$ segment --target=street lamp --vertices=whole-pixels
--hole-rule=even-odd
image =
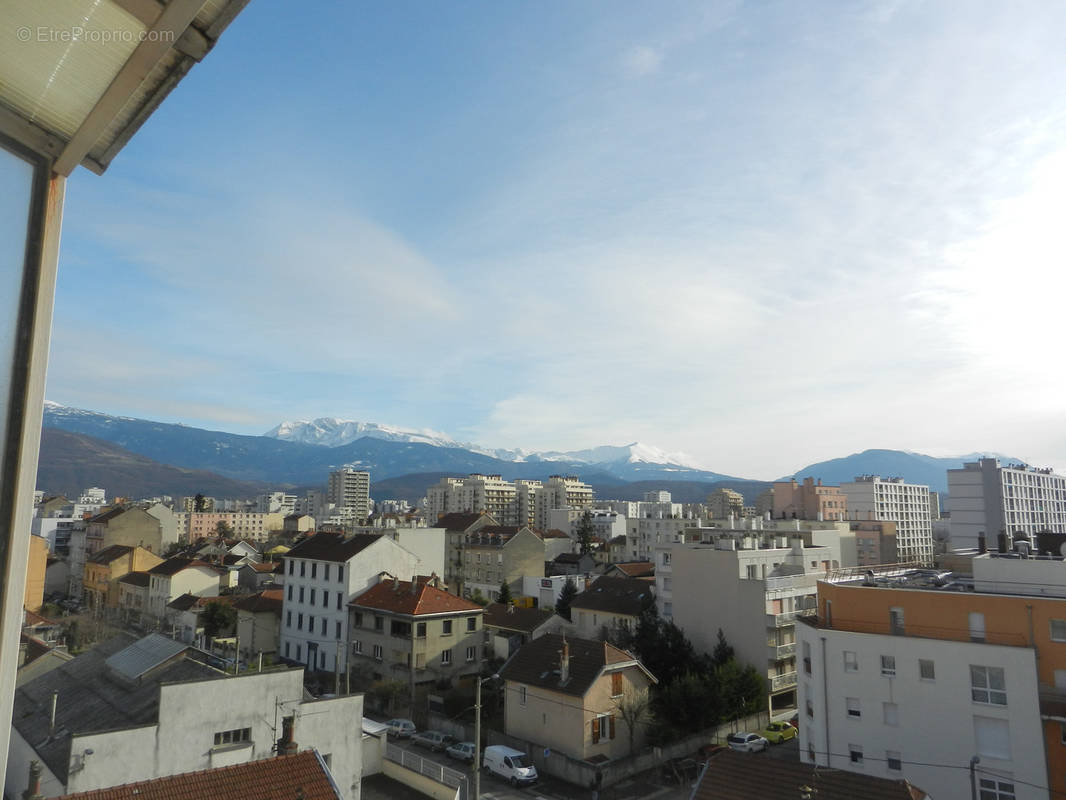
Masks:
[[[480,800],[481,752],[481,688],[483,683],[500,678],[499,673],[483,678],[478,678],[476,682],[475,709],[474,763],[474,785],[473,800]]]

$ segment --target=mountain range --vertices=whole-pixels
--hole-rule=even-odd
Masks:
[[[245,496],[265,490],[324,486],[328,473],[347,464],[370,471],[376,496],[418,500],[429,485],[445,475],[498,474],[507,479],[544,479],[555,474],[576,474],[597,489],[598,496],[637,500],[645,490],[668,489],[680,503],[702,500],[707,492],[723,485],[741,492],[749,504],[769,484],[704,469],[683,454],[670,454],[642,443],[563,452],[496,450],[464,444],[434,431],[408,431],[375,424],[325,418],[307,422],[285,422],[261,436],[242,435],[88,411],[46,403],[39,488],[49,491],[77,491],[89,485],[100,485],[132,495],[186,494],[189,486],[214,496]],[[909,482],[929,485],[935,491],[946,492],[946,472],[979,455],[939,458],[905,451],[880,449],[811,464],[793,473],[798,480],[810,475],[832,485],[865,474],[902,477]],[[87,438],[85,442],[54,437],[49,429]],[[153,476],[151,481],[133,482],[136,473]]]

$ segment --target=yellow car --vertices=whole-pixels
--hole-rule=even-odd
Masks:
[[[771,722],[766,728],[760,731],[760,735],[764,737],[769,743],[779,744],[794,738],[797,736],[797,729],[786,722]]]

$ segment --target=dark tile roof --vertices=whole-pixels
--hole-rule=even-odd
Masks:
[[[559,539],[557,538],[567,539],[571,538],[568,534],[558,529],[551,529],[547,531],[538,533],[543,539]]]
[[[175,556],[153,567],[148,571],[150,574],[170,576],[176,574],[186,568],[198,566],[210,567],[211,565],[206,562],[181,556]]]
[[[485,515],[477,513],[461,512],[452,512],[441,517],[432,527],[441,528],[454,531],[465,531]]]
[[[252,595],[241,597],[233,604],[236,609],[254,613],[265,612],[273,612],[280,616],[283,605],[283,589],[268,589]]]
[[[638,561],[634,562],[624,562],[613,564],[611,569],[619,571],[630,577],[650,577],[654,576],[654,563],[647,561]]]
[[[492,603],[485,607],[484,619],[483,624],[487,627],[492,627],[530,634],[547,621],[553,616],[553,612],[536,608],[523,608],[508,604]]]
[[[169,603],[167,607],[179,611],[185,611],[189,610],[197,605],[200,598],[189,593],[185,593]]]
[[[134,571],[126,574],[120,578],[118,582],[140,587],[148,587],[150,584],[150,576],[148,572],[144,571]]]
[[[88,523],[105,523],[125,513],[126,509],[121,506],[117,506],[89,518]]]
[[[319,533],[305,539],[295,546],[285,554],[283,558],[293,558],[344,563],[361,551],[383,537],[379,534],[358,534],[346,539],[343,535],[324,533]]]
[[[554,561],[558,563],[567,564],[577,564],[581,561],[582,555],[575,553],[561,553],[555,557]]]
[[[749,800],[754,797],[763,800],[795,800],[799,796],[799,788],[806,785],[817,789],[817,800],[920,800],[927,795],[904,780],[892,780],[845,771],[818,767],[793,760],[757,758],[748,754],[725,750],[711,759],[692,795],[693,800]]]
[[[481,612],[482,606],[432,586],[425,582],[415,584],[416,588],[412,592],[412,582],[406,581],[383,580],[354,599],[350,605],[401,614],[413,615],[424,615],[448,613]]]
[[[549,634],[524,644],[499,673],[503,679],[581,697],[585,695],[606,665],[637,660],[633,655],[604,641],[580,639]],[[570,675],[565,685],[561,685],[559,672],[564,640],[569,648]]]
[[[160,683],[219,677],[219,673],[207,666],[182,657],[171,659],[148,674],[135,684],[125,684],[108,677],[107,659],[140,640],[128,634],[119,634],[60,666],[17,688],[15,692],[12,725],[60,780],[67,783],[72,735],[121,729],[158,722]],[[61,701],[57,707],[55,735],[49,737],[49,713],[53,691],[58,691]]]
[[[651,585],[648,581],[636,578],[601,576],[583,592],[575,596],[571,604],[572,609],[581,609],[633,616],[637,616],[654,602]]]
[[[25,656],[22,663],[23,666],[31,663],[52,650],[53,648],[41,640],[23,633],[20,637],[21,644],[25,647]]]
[[[129,546],[119,545],[112,545],[96,553],[87,559],[90,563],[104,564],[108,564],[132,552],[133,548]]]
[[[294,755],[273,757],[230,766],[175,775],[103,789],[92,790],[63,796],[60,800],[206,800],[295,800],[343,800],[327,768],[314,750],[308,750]]]

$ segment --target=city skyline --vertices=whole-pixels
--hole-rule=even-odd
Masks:
[[[446,433],[490,447],[566,450],[639,441],[754,476],[775,477],[801,465],[877,446],[954,456],[982,450],[1011,453],[1040,465],[1066,466],[1054,313],[1062,285],[1056,212],[1066,200],[1066,104],[1057,79],[1066,62],[1055,37],[1066,11],[1040,4],[959,12],[895,2],[820,14],[798,8],[692,4],[564,7],[407,5],[337,7],[281,30],[277,3],[251,3],[227,33],[227,46],[206,57],[115,162],[103,182],[78,172],[70,179],[47,396],[67,406],[257,435],[283,421],[329,416]]]

